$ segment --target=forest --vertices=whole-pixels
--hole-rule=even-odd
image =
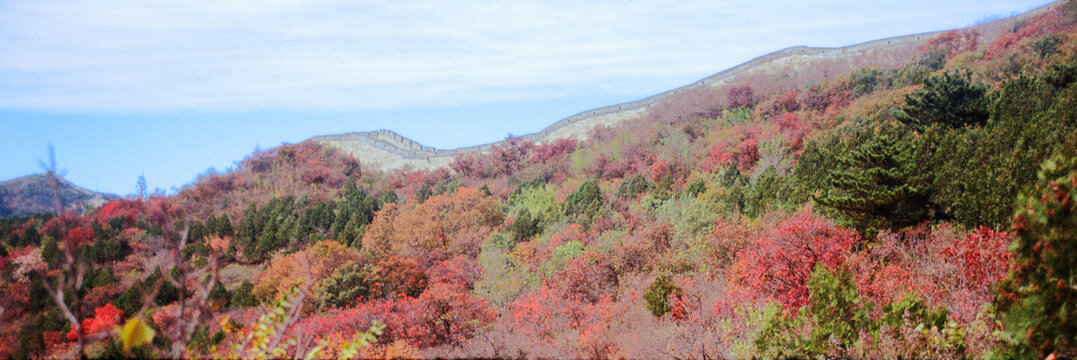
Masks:
[[[341,151],[307,142],[255,152],[227,173],[207,173],[174,195],[118,198],[90,211],[0,218],[0,358],[677,358],[1076,358],[1077,352],[1077,6],[1072,2],[1017,24],[990,44],[973,30],[951,30],[926,42],[918,59],[896,69],[866,69],[773,93],[757,93],[747,83],[723,95],[705,86],[670,98],[641,118],[594,130],[588,139],[535,143],[512,138],[488,153],[461,155],[447,169],[375,171]]]

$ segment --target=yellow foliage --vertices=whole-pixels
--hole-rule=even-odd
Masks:
[[[120,333],[121,342],[124,350],[128,352],[132,348],[151,342],[155,334],[154,330],[143,322],[139,317],[133,317],[126,322]]]

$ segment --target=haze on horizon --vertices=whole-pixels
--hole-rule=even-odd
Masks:
[[[49,144],[55,144],[59,164],[73,183],[95,190],[125,195],[133,192],[137,176],[145,174],[150,188],[175,189],[209,168],[225,169],[258,147],[266,148],[319,135],[388,128],[429,146],[452,148],[496,141],[510,134],[530,133],[582,110],[633,100],[681,86],[754,58],[790,46],[843,46],[881,38],[961,27],[1045,5],[1044,0],[825,2],[642,1],[632,2],[482,2],[378,2],[230,1],[151,2],[123,0],[100,4],[78,1],[45,2],[15,1],[0,3],[0,134],[6,135],[0,181],[39,172]]]

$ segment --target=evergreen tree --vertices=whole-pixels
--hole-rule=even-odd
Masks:
[[[637,196],[653,188],[653,185],[640,174],[636,174],[624,180],[615,193],[614,197],[633,199]]]
[[[230,237],[234,235],[234,232],[230,220],[228,216],[222,214],[215,222],[213,227],[213,231],[217,236],[222,237]]]
[[[1015,215],[1013,228],[1017,236],[1010,248],[1013,253],[1013,271],[1000,288],[999,307],[1005,327],[1005,338],[1013,347],[1007,357],[1023,358],[1044,357],[1052,353],[1061,358],[1077,357],[1077,267],[1073,267],[1077,254],[1077,158],[1055,157],[1043,163],[1036,184],[1018,198],[1019,209]]]
[[[838,159],[838,168],[829,174],[827,181],[829,188],[822,195],[815,198],[816,202],[841,214],[863,235],[872,237],[881,230],[902,228],[922,222],[930,217],[929,188],[927,178],[917,172],[913,159],[914,142],[900,138],[897,134],[882,134],[858,147],[848,154]]]
[[[529,210],[525,208],[519,211],[510,228],[513,235],[513,239],[517,242],[526,240],[541,232],[542,229],[538,218],[533,218]]]
[[[257,306],[259,302],[259,300],[253,296],[252,292],[254,285],[248,281],[245,281],[231,294],[230,305],[234,307],[244,307],[242,308]]]
[[[574,217],[583,225],[587,226],[591,223],[602,208],[602,194],[596,180],[590,178],[569,195],[564,204],[564,212],[566,216]]]
[[[229,302],[231,298],[231,295],[223,285],[219,280],[211,290],[209,294],[209,299],[216,302],[220,307],[227,307]]]
[[[353,179],[347,179],[341,199],[337,202],[335,215],[330,220],[327,215],[324,220],[333,224],[329,230],[331,237],[346,245],[358,244],[357,240],[361,239],[365,228],[373,219],[376,212],[380,209],[383,202],[366,194],[363,190],[357,188]]]
[[[987,88],[983,85],[971,83],[971,73],[967,71],[963,74],[946,72],[940,75],[936,75],[925,80],[923,88],[905,96],[906,104],[893,112],[894,117],[908,125],[921,130],[935,124],[951,128],[958,128],[968,125],[982,125],[988,119],[987,102],[984,96]]]

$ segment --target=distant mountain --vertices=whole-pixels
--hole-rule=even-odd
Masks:
[[[792,47],[764,55],[691,84],[637,101],[588,110],[556,122],[539,132],[521,136],[523,140],[542,142],[563,138],[586,139],[594,127],[603,125],[607,126],[646,116],[651,108],[680,93],[708,86],[723,96],[734,87],[751,84],[756,94],[762,95],[801,87],[805,84],[839,78],[857,69],[864,68],[890,69],[898,67],[923,56],[922,44],[945,31],[932,32],[882,39],[839,48]],[[486,152],[501,142],[447,150],[425,146],[389,130],[380,130],[313,137],[309,141],[337,148],[362,161],[364,165],[381,170],[391,170],[409,167],[415,169],[431,169],[445,167],[461,154]],[[1062,6],[1062,2],[1058,1],[1019,15],[969,27],[980,34],[979,43],[989,44],[1021,22],[1048,11],[1053,7]]]
[[[61,195],[63,208],[81,211],[91,207],[96,207],[119,196],[95,192],[76,185],[62,178],[46,174],[34,174],[6,181],[0,183],[0,217],[54,212],[57,206],[55,192],[50,185],[54,179]]]

